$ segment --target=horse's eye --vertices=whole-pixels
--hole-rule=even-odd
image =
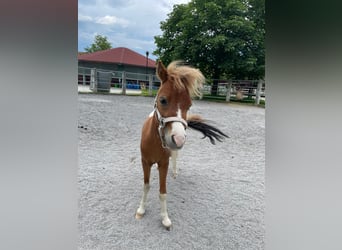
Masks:
[[[159,99],[160,103],[162,106],[166,106],[167,104],[168,103],[166,98],[164,97],[160,97]]]

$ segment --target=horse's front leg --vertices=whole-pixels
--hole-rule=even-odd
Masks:
[[[158,163],[159,176],[160,186],[160,191],[159,198],[161,207],[161,211],[162,223],[168,230],[171,226],[171,221],[168,216],[167,209],[166,196],[167,198],[166,189],[166,181],[168,169],[168,166],[169,162],[167,161],[168,162]]]
[[[143,160],[142,161],[144,176],[144,183],[143,194],[142,198],[140,202],[139,208],[137,210],[135,217],[137,219],[141,219],[145,213],[145,208],[147,197],[147,195],[150,189],[149,181],[150,177],[151,167],[152,165]]]

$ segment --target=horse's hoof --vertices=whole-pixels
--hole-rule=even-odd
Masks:
[[[170,228],[172,224],[170,220],[171,219],[164,219],[162,222],[163,226],[168,230],[170,230]]]
[[[170,231],[172,224],[165,225],[163,222],[163,225],[167,231]]]
[[[175,180],[178,175],[178,172],[173,172],[172,176]]]
[[[143,214],[142,214],[136,213],[135,217],[138,221],[140,219],[145,215]]]

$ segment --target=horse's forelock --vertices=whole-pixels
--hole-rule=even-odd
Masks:
[[[189,66],[185,65],[184,65],[182,61],[175,61],[171,63],[167,66],[168,75],[174,82],[174,86],[178,89],[182,89],[187,88],[191,97],[195,97],[196,96],[200,97],[201,95],[201,91],[200,91],[205,81],[205,79],[203,75],[199,70]]]

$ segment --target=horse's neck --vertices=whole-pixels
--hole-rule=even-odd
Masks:
[[[156,144],[160,142],[160,139],[158,129],[159,124],[155,116],[153,115],[151,116],[149,116],[145,122],[144,130],[142,136],[145,136],[146,140],[148,137],[148,141],[151,143]]]
[[[153,115],[148,118],[152,121],[150,121],[150,125],[151,131],[152,131],[157,134],[158,134],[158,130],[159,124],[158,120],[157,120],[155,115],[153,112]]]
[[[154,163],[158,162],[163,158],[167,158],[168,159],[170,152],[166,149],[162,147],[162,143],[159,134],[158,129],[159,123],[156,118],[156,117],[153,116],[146,119],[142,132],[141,143],[141,149],[142,157],[146,160],[152,163]]]

